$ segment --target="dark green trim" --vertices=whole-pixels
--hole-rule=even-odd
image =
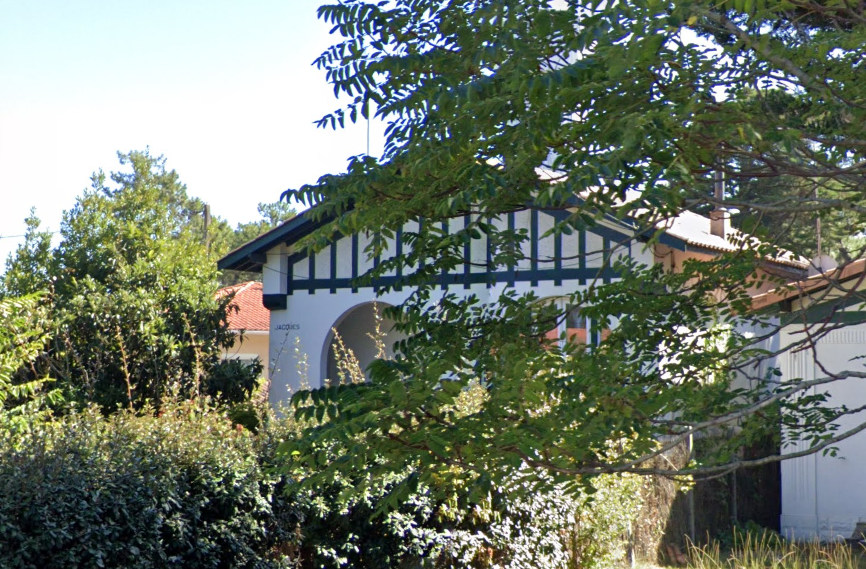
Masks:
[[[403,252],[403,245],[402,240],[403,232],[402,227],[397,229],[395,236],[395,256],[398,258],[402,256]],[[395,288],[397,291],[402,290],[402,285],[401,283],[403,271],[402,263],[398,263],[396,269],[397,284]]]
[[[486,254],[486,271],[491,271],[493,266],[492,246],[489,232],[485,232]],[[486,284],[486,288],[491,288],[493,283],[489,279]],[[487,220],[488,225],[492,224],[492,220],[488,215]]]
[[[558,271],[551,269],[540,269],[536,271],[507,271],[470,273],[469,278],[470,284],[478,284],[502,282],[525,282],[578,280],[583,282],[587,279],[602,278],[611,279],[619,277],[612,269],[589,268],[585,269],[565,269]],[[395,276],[386,276],[367,280],[363,278],[356,280],[348,278],[326,279],[313,279],[308,282],[300,280],[295,283],[307,285],[300,287],[310,290],[320,290],[333,288],[342,289],[351,289],[359,287],[372,287],[377,290],[382,287],[395,285],[402,280]],[[462,273],[451,273],[437,276],[431,283],[435,286],[440,286],[444,288],[455,285],[464,285],[467,276]]]
[[[816,314],[811,314],[807,312],[806,317],[806,321],[809,323],[820,323],[822,322],[852,324],[866,322],[866,311],[860,311],[837,311],[831,315],[829,314],[820,315]]]
[[[468,215],[463,216],[464,239],[463,254],[464,260],[463,265],[464,285],[464,289],[469,289],[471,284],[470,278],[471,270],[471,240],[466,232],[470,224],[470,220]]]
[[[308,256],[308,273],[310,282],[309,287],[309,293],[314,295],[316,288],[311,284],[314,282],[316,274],[315,269],[315,260],[316,254],[311,252]]]
[[[447,288],[447,284],[445,280],[447,277],[446,269],[443,268],[441,272],[439,277],[436,282],[440,284],[443,290]],[[444,236],[450,234],[449,225],[449,221],[443,221],[439,223]]]
[[[291,244],[327,223],[330,219],[313,220],[310,210],[303,212],[276,228],[254,239],[229,253],[217,262],[218,268],[222,270],[261,271],[266,261],[266,253],[274,247],[283,243]]]
[[[688,243],[684,240],[680,238],[663,232],[659,235],[658,242],[660,244],[665,245],[674,249],[685,252],[689,247]],[[645,238],[649,238],[648,234]]]
[[[606,237],[603,237],[603,246],[602,244],[603,252],[603,262],[605,267],[611,267],[611,259],[613,252],[610,240]],[[609,284],[611,280],[607,277],[604,277],[603,284]]]
[[[330,277],[332,281],[337,279],[337,241],[333,241],[330,245]],[[330,293],[332,294],[336,293],[336,288],[331,286]]]
[[[269,310],[285,310],[287,307],[287,295],[281,294],[263,294],[262,301],[264,307]]]
[[[610,223],[621,227],[627,231],[632,232],[637,231],[639,228],[636,223],[626,219],[621,219],[609,213],[604,213],[601,218],[609,223]],[[567,200],[567,204],[571,207],[580,208],[585,204],[585,200],[577,196],[573,196]],[[564,211],[560,209],[561,210],[547,210],[550,211]],[[565,212],[571,214],[566,209]]]
[[[562,234],[559,230],[554,233],[554,270],[558,271],[562,271]],[[561,285],[562,283],[561,279],[554,279],[554,285]]]
[[[801,312],[795,312],[792,319],[799,319],[805,317],[806,321],[810,323],[827,322],[844,322],[846,323],[857,322],[858,315],[866,314],[863,310],[845,311],[845,309],[853,307],[862,307],[866,302],[866,292],[860,291],[851,293],[847,297],[836,300],[829,300],[809,306]]]
[[[782,299],[757,311],[761,315],[777,315],[782,326],[825,323],[832,324],[853,324],[866,322],[866,291],[853,291],[842,297],[813,303],[805,308],[799,309],[794,308],[794,304],[798,301],[805,303],[811,302],[808,295],[799,296],[795,295],[789,298]],[[855,310],[846,310],[850,308],[855,308]]]
[[[585,285],[588,279],[601,278],[607,282],[616,277],[612,270],[601,271],[586,267],[587,237],[590,233],[599,235],[604,242],[604,260],[609,264],[611,240],[624,241],[631,250],[631,241],[626,234],[601,225],[578,231],[578,269],[564,269],[562,259],[564,244],[561,232],[553,232],[555,257],[552,263],[541,263],[539,259],[540,223],[540,212],[561,218],[569,212],[533,208],[529,210],[530,220],[530,269],[518,270],[516,264],[512,264],[504,270],[491,272],[493,261],[493,253],[490,236],[486,236],[488,272],[471,273],[471,240],[463,244],[463,270],[459,275],[443,272],[432,283],[444,289],[458,282],[467,288],[474,284],[485,283],[488,288],[497,282],[504,282],[511,286],[518,282],[528,282],[534,287],[541,281],[552,280],[557,287],[565,280],[578,279],[581,285]],[[301,287],[306,288],[312,295],[317,290],[328,289],[333,294],[339,289],[348,287],[356,292],[364,281],[359,279],[361,256],[358,233],[351,237],[351,278],[337,278],[338,252],[337,242],[345,236],[338,235],[330,245],[330,273],[326,279],[316,275],[315,255],[305,251],[289,254],[288,294]],[[367,281],[377,292],[381,286],[392,285],[399,291],[406,282],[402,269],[397,269],[396,275]],[[307,257],[309,275],[307,279],[293,279],[293,264]],[[296,234],[311,230],[311,223],[302,220],[294,223],[288,222],[283,227],[293,226]],[[395,235],[396,255],[403,254],[403,232],[400,228]],[[516,232],[516,214],[510,211],[507,215],[507,226],[509,231]],[[448,222],[441,222],[442,231],[447,235],[450,229]],[[463,224],[464,230],[471,225],[471,219],[464,215]],[[379,268],[381,261],[380,256],[373,258],[373,268]],[[424,219],[418,219],[419,231],[423,231]]]
[[[579,240],[578,247],[578,265],[581,270],[586,268],[587,240],[586,230],[581,229],[578,236]],[[585,280],[581,279],[580,285],[584,285],[586,284]]]
[[[516,266],[513,262],[509,267],[508,273],[508,282],[509,286],[514,286],[516,278]],[[514,212],[509,212],[507,216],[507,225],[510,232],[514,232],[516,225],[515,220],[515,216]]]
[[[287,293],[292,294],[294,290],[294,264],[288,264],[286,277],[287,279]]]
[[[333,220],[330,216],[315,220],[315,207],[303,212],[276,228],[254,239],[231,252],[217,262],[219,270],[261,271],[266,261],[266,252],[280,244],[292,245],[312,232]],[[591,231],[600,235],[607,234],[612,241],[624,242],[633,238],[647,239],[649,235],[647,231],[639,235],[629,235],[638,229],[635,224],[605,214],[602,218],[606,223],[617,226],[620,230],[600,225],[592,227]],[[686,242],[681,239],[662,233],[659,242],[681,250],[686,250]],[[539,209],[559,221],[567,218],[572,214],[566,209]],[[567,207],[580,207],[584,201],[575,197],[569,201]]]
[[[612,241],[620,243],[624,243],[630,241],[636,237],[632,234],[616,230],[601,224],[597,224],[590,227],[580,229],[581,232],[585,231],[589,231],[601,237],[606,237]],[[558,222],[564,221],[571,215],[570,212],[561,210],[541,210],[550,215]],[[624,228],[627,230],[629,229],[626,225]]]
[[[538,245],[539,237],[539,215],[537,209],[533,208],[530,212],[530,267],[534,274],[538,272],[538,261],[539,249]],[[538,286],[538,281],[531,281],[531,286]]]
[[[351,240],[351,278],[354,280],[358,278],[359,274],[359,242],[357,233],[353,233]],[[357,292],[357,287],[353,287],[353,292]]]

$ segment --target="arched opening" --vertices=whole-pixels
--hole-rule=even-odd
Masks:
[[[382,312],[389,306],[383,303],[367,302],[351,308],[339,317],[328,334],[323,349],[323,381],[327,379],[333,381],[352,379],[346,375],[363,376],[368,366],[384,352],[385,357],[393,357],[393,344],[404,337],[395,331],[393,321],[383,316]]]

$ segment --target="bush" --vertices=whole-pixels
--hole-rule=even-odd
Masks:
[[[280,535],[273,526],[271,495],[276,483],[265,475],[257,461],[255,441],[247,431],[235,429],[221,414],[189,404],[173,404],[164,408],[161,416],[137,415],[122,410],[107,419],[93,408],[35,427],[17,449],[9,446],[0,450],[0,558],[4,567],[38,567],[42,569],[74,567],[120,567],[141,568],[170,567],[269,567],[274,565],[264,557]]]
[[[29,365],[41,354],[49,337],[47,330],[50,324],[42,296],[34,294],[16,298],[0,298],[0,392],[0,439],[7,444],[14,444],[12,440],[16,434],[26,431],[30,423],[38,420],[48,412],[46,404],[60,402],[61,397],[57,390],[43,390],[50,379],[42,376],[28,381],[20,381],[16,376],[17,371]]]
[[[251,362],[247,362],[236,359],[227,359],[214,364],[210,369],[202,387],[204,394],[223,404],[239,404],[248,402],[262,378],[263,364],[257,359]]]
[[[303,511],[299,560],[300,567],[356,568],[401,567],[519,569],[559,569],[609,567],[624,559],[627,552],[628,531],[639,505],[640,480],[636,477],[605,476],[595,480],[592,501],[584,493],[577,496],[556,489],[513,497],[505,490],[495,493],[486,504],[471,507],[457,496],[452,504],[434,502],[422,487],[388,514],[377,511],[393,486],[388,484],[345,500],[339,495],[352,489],[352,481],[337,483],[315,495],[295,495],[288,501]]]
[[[558,485],[542,489],[521,486],[517,481],[507,488],[503,488],[494,496],[484,525],[473,532],[448,532],[438,546],[439,567],[465,567],[471,565],[493,569],[559,569],[611,567],[624,560],[628,552],[629,530],[639,508],[641,480],[634,475],[603,475],[593,479],[584,491],[567,491]]]
[[[385,567],[509,569],[560,569],[610,567],[627,556],[632,525],[641,508],[642,479],[632,475],[603,475],[568,490],[549,481],[541,488],[529,486],[516,471],[507,486],[486,490],[486,499],[479,504],[468,499],[477,474],[455,471],[443,478],[434,478],[440,486],[429,488],[417,482],[419,473],[409,465],[402,475],[390,473],[377,479],[376,459],[356,467],[350,475],[336,474],[329,483],[312,491],[299,490],[311,467],[302,457],[314,452],[322,461],[337,460],[338,453],[302,438],[300,426],[288,418],[292,430],[278,436],[279,424],[269,426],[273,437],[285,441],[271,462],[290,475],[288,484],[289,502],[303,513],[297,562],[303,568],[374,568]],[[454,402],[457,414],[477,413],[486,396],[485,389],[476,382],[470,384]]]
[[[623,556],[625,531],[636,509],[637,480],[602,476],[594,482],[593,502],[557,489],[540,492],[515,486],[493,491],[482,505],[470,505],[465,487],[433,492],[421,486],[389,512],[378,513],[401,481],[398,477],[358,489],[365,472],[313,492],[300,490],[294,478],[271,475],[267,468],[277,463],[277,449],[282,440],[300,436],[301,429],[291,417],[279,420],[269,415],[257,435],[234,425],[222,412],[190,403],[164,404],[159,415],[121,410],[107,417],[94,407],[51,421],[37,422],[11,444],[0,447],[0,566],[6,568],[126,567],[146,569],[164,567],[286,568],[386,567],[569,568],[603,566]],[[436,501],[433,496],[450,495],[445,501]]]
[[[607,475],[594,478],[585,492],[570,492],[552,485],[544,489],[524,487],[517,480],[508,487],[494,489],[481,504],[469,503],[469,488],[458,483],[433,491],[421,485],[406,498],[395,502],[394,495],[413,473],[371,482],[367,469],[361,468],[352,477],[340,477],[313,492],[299,489],[293,477],[304,477],[298,469],[285,482],[287,492],[279,499],[295,513],[300,533],[295,561],[301,568],[377,568],[384,567],[510,569],[560,569],[610,567],[627,557],[631,524],[640,509],[642,478],[628,475]],[[294,430],[274,439],[298,437],[297,425],[288,420]],[[273,436],[281,427],[271,422],[267,431]],[[277,454],[278,463],[287,459]]]

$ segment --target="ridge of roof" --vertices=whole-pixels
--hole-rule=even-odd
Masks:
[[[238,294],[246,289],[257,284],[261,285],[261,283],[257,281],[245,281],[247,282],[238,283],[221,288],[217,290],[215,294],[216,298],[222,298],[230,294]]]

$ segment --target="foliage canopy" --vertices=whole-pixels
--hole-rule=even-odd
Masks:
[[[312,485],[384,456],[370,476],[420,465],[420,481],[470,473],[483,489],[525,464],[568,481],[578,474],[665,471],[645,466],[648,460],[697,434],[724,434],[716,454],[697,470],[714,475],[738,465],[736,447],[753,439],[777,435],[780,416],[786,424],[784,445],[801,439],[813,451],[829,448],[846,435],[835,422],[849,412],[805,391],[832,379],[776,378],[763,340],[774,332],[772,319],[749,312],[748,288],[759,283],[758,268],[778,250],[780,224],[794,214],[808,217],[846,212],[835,229],[862,226],[865,173],[861,126],[866,118],[866,75],[862,72],[866,26],[859,3],[794,0],[718,0],[597,2],[532,0],[342,0],[318,9],[339,39],[315,61],[348,104],[321,119],[320,125],[335,127],[373,115],[388,123],[383,157],[355,156],[347,171],[283,195],[316,207],[310,215],[328,221],[307,243],[314,248],[341,234],[363,231],[375,236],[369,254],[384,253],[389,239],[409,221],[426,221],[402,256],[384,260],[376,271],[399,267],[416,292],[394,317],[409,336],[396,360],[374,364],[369,384],[331,387],[296,397],[303,413],[330,421],[308,432],[296,455],[323,469]],[[686,210],[703,211],[719,206],[740,208],[740,226],[762,239],[746,242],[738,253],[685,264],[679,274],[628,262],[617,265],[621,279],[576,292],[559,308],[526,296],[505,295],[494,305],[432,291],[430,277],[461,264],[465,241],[490,236],[490,269],[513,265],[527,236],[494,223],[507,213],[531,208],[568,212],[554,232],[592,228],[606,218],[626,220],[651,243],[658,237],[658,223]],[[538,341],[573,306],[602,325],[618,324],[608,338],[593,348]],[[489,397],[478,413],[456,414],[453,405],[470,381],[481,379]],[[337,442],[341,459],[318,465],[314,448]],[[470,221],[449,234],[433,229],[438,221],[465,217]],[[729,187],[721,200],[712,196],[713,173],[722,171]],[[803,238],[782,241],[788,247],[805,247]],[[755,190],[774,183],[777,192]]]
[[[101,170],[92,176],[92,184],[63,215],[59,243],[52,249],[50,235],[39,231],[39,221],[31,213],[25,242],[9,260],[2,281],[3,296],[25,295],[41,291],[49,293],[51,340],[32,370],[20,370],[25,377],[35,371],[53,376],[68,393],[112,410],[119,405],[139,408],[148,400],[157,405],[171,389],[186,394],[210,393],[209,379],[218,375],[221,348],[230,346],[235,338],[226,326],[226,307],[231,298],[213,299],[219,276],[208,254],[209,236],[219,238],[218,228],[226,222],[213,223],[205,235],[202,200],[189,196],[176,171],[166,169],[164,157],[151,156],[147,150],[118,155],[122,169],[107,176]],[[258,377],[256,373],[236,374],[235,390],[248,395]]]

